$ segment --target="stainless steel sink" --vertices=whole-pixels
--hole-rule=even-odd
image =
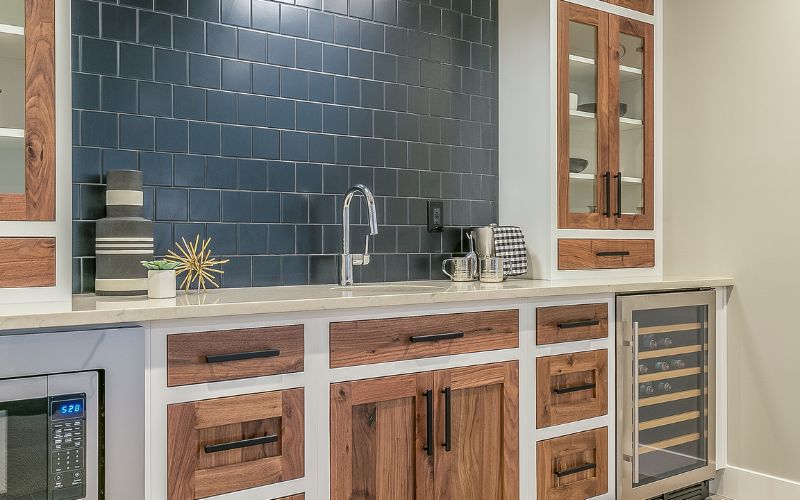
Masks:
[[[388,294],[409,293],[430,293],[444,291],[445,287],[430,285],[398,284],[358,284],[360,285],[341,286],[337,286],[330,288],[333,290],[358,294],[379,294],[384,293]]]

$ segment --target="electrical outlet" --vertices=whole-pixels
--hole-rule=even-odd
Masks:
[[[444,213],[443,202],[436,200],[428,200],[428,232],[442,232],[444,225],[443,226]]]

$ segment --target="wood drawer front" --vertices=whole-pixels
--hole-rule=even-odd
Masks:
[[[558,270],[578,270],[632,268],[651,268],[655,266],[655,241],[650,239],[637,240],[625,239],[606,240],[602,239],[558,239]]]
[[[537,428],[578,421],[607,414],[608,408],[608,368],[607,349],[537,358]]]
[[[304,368],[304,325],[292,325],[275,327],[179,334],[175,334],[167,336],[167,382],[170,387],[175,386],[280,374],[298,372],[302,372]]]
[[[304,476],[304,390],[299,388],[281,391],[254,394],[168,405],[167,419],[168,459],[168,499],[173,500],[192,500],[294,479]],[[270,441],[264,444],[241,441],[259,438]]]
[[[56,238],[31,238],[25,237],[17,238],[11,237],[9,238],[0,238],[0,288],[45,287],[52,287],[56,285]]]
[[[519,310],[495,311],[381,319],[330,323],[330,364],[332,368],[477,352],[518,347],[519,327]]]
[[[547,440],[537,443],[537,488],[538,500],[573,500],[591,498],[608,492],[608,428],[602,428]]]
[[[581,340],[604,338],[608,336],[608,303],[545,307],[536,308],[536,343],[540,345]]]
[[[654,0],[604,0],[604,1],[626,8],[634,10],[645,13],[650,15],[654,15]]]

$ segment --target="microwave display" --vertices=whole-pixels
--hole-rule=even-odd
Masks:
[[[51,404],[51,420],[60,420],[78,418],[84,417],[85,411],[85,398],[78,398],[59,401],[53,401]]]

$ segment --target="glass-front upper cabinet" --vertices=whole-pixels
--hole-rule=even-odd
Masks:
[[[0,4],[0,105],[0,220],[54,220],[55,180],[55,105],[54,0],[3,0]]]
[[[559,5],[558,68],[558,223],[560,228],[591,229],[653,229],[653,35],[652,26],[596,10],[562,1]]]

